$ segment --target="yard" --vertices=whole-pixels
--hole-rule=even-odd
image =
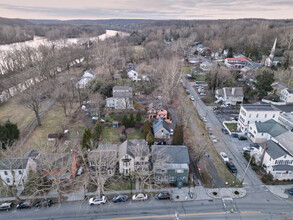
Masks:
[[[230,131],[231,132],[237,132],[237,123],[225,123],[225,124]]]
[[[139,139],[144,139],[144,136],[142,132],[138,129],[137,129],[129,128],[131,129],[127,129],[127,138],[128,140]]]
[[[115,176],[115,178],[109,179],[107,184],[105,186],[106,190],[109,191],[114,191],[127,190],[131,190],[131,184],[130,179],[123,177],[125,178]],[[135,180],[132,180],[132,189],[135,189]]]
[[[196,78],[197,81],[205,81],[206,79],[206,75],[197,75]]]
[[[116,128],[104,128],[102,132],[102,140],[101,144],[111,144],[120,143],[120,134],[118,129]]]
[[[191,72],[191,67],[190,66],[186,66],[181,68],[181,72],[184,74],[190,74]]]

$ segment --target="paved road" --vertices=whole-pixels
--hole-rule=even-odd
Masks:
[[[181,220],[188,219],[271,219],[284,219],[286,215],[288,220],[293,218],[292,209],[293,201],[280,199],[263,190],[259,190],[255,192],[252,192],[242,199],[226,200],[216,199],[218,200],[207,200],[186,202],[158,201],[153,199],[143,202],[134,202],[130,201],[123,203],[115,204],[109,201],[105,205],[97,206],[89,206],[87,202],[70,202],[54,205],[50,208],[45,208],[37,209],[33,208],[29,210],[15,210],[0,213],[0,219],[3,219],[42,220],[48,219],[53,220],[63,219],[62,220],[72,219],[77,220],[95,219],[106,220],[149,219],[174,219],[175,215],[175,211],[178,211]],[[230,212],[232,206],[233,208],[233,213]]]
[[[238,170],[237,178],[242,181],[244,174],[247,164],[247,162],[243,156],[241,150],[238,145],[239,141],[232,137],[228,135],[224,135],[221,130],[222,126],[223,127],[221,123],[215,115],[213,111],[210,109],[203,103],[193,87],[192,88],[192,83],[188,82],[183,76],[186,86],[194,97],[195,98],[194,105],[198,112],[200,116],[204,116],[207,118],[209,127],[213,128],[213,134],[218,138],[218,143],[214,144],[216,149],[219,153],[224,151],[235,165]],[[243,182],[244,186],[250,187],[257,186],[261,186],[263,185],[253,170],[249,167]]]

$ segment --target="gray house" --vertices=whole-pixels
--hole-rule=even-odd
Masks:
[[[153,129],[154,137],[157,138],[167,139],[170,138],[170,129],[168,123],[161,118],[159,118],[153,122]]]
[[[133,109],[133,101],[132,88],[127,86],[114,86],[113,89],[113,97],[107,98],[106,101],[106,107],[117,109]]]
[[[189,158],[188,150],[186,146],[164,145],[152,145],[152,159],[154,176],[156,181],[161,182],[166,182],[170,183],[177,184],[177,186],[182,186],[183,184],[188,182],[189,168],[190,161]]]
[[[215,97],[220,101],[223,101],[224,104],[228,104],[233,105],[241,104],[243,101],[244,94],[243,93],[243,88],[241,87],[225,87],[222,89],[217,89],[215,93]]]

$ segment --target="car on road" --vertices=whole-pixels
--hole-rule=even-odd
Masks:
[[[25,201],[23,202],[19,202],[21,203],[17,204],[16,208],[19,209],[24,209],[31,208],[32,207],[32,203],[29,201]]]
[[[174,134],[174,130],[172,129],[170,129],[170,135],[172,136]]]
[[[238,140],[247,140],[247,137],[243,136],[238,136]]]
[[[237,169],[234,164],[230,161],[225,163],[227,164],[226,165],[229,170],[233,173],[237,173]]]
[[[292,195],[293,195],[293,189],[291,189],[290,191],[289,189],[289,194]]]
[[[225,152],[220,152],[220,155],[223,161],[225,162],[229,162],[229,159]]]
[[[89,205],[96,205],[105,204],[107,201],[106,197],[104,196],[100,197],[94,197],[89,199]]]
[[[236,138],[238,138],[238,134],[237,133],[233,133],[232,132],[231,137]]]
[[[167,192],[162,192],[160,193],[159,193],[155,195],[155,199],[162,200],[166,200],[171,198],[170,194]]]
[[[205,117],[201,117],[201,120],[205,123],[207,123],[207,118]]]
[[[213,143],[217,143],[217,140],[215,136],[213,135],[210,136],[210,137]]]
[[[225,134],[229,134],[228,130],[224,128],[222,128],[222,132]]]
[[[194,97],[192,96],[190,97],[191,101],[195,101]]]
[[[114,196],[112,200],[114,203],[121,202],[126,202],[128,200],[128,196],[126,195],[117,195],[119,196]]]
[[[187,88],[186,90],[186,94],[189,95],[190,95],[190,92]]]
[[[133,195],[132,198],[133,201],[144,201],[148,199],[148,195],[143,193],[138,193],[140,194]]]
[[[8,210],[12,209],[13,203],[2,203],[0,206],[0,211],[10,211]]]
[[[166,145],[167,144],[165,140],[159,140],[155,142],[154,145]]]
[[[52,205],[52,201],[49,199],[47,200],[43,200],[36,203],[35,206],[37,208],[46,207],[50,207]]]

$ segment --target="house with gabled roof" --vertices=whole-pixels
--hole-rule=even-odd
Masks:
[[[219,100],[223,101],[224,104],[237,105],[242,104],[244,96],[243,89],[242,87],[225,87],[221,89],[217,89],[215,93],[215,97]]]
[[[133,109],[133,100],[132,87],[124,86],[114,86],[113,89],[113,97],[107,98],[106,99],[106,107],[117,109]]]
[[[169,124],[163,119],[159,117],[159,118],[154,121],[153,124],[153,133],[155,138],[162,139],[169,139],[170,137],[170,131]]]

